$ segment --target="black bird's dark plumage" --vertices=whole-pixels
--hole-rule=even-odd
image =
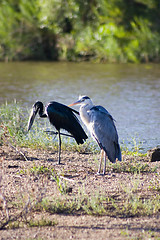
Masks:
[[[63,129],[67,131],[72,134],[78,144],[83,144],[84,142],[87,138],[87,136],[81,126],[78,119],[73,112],[74,112],[74,110],[65,105],[61,104],[57,102],[51,102],[47,105],[46,109],[50,123],[55,126],[58,132],[61,129]]]
[[[29,119],[28,126],[28,131],[29,131],[34,121],[36,115],[38,112],[40,117],[44,118],[48,117],[49,120],[51,124],[55,127],[58,132],[59,138],[59,158],[58,163],[60,163],[61,142],[60,131],[61,129],[63,129],[70,133],[73,137],[76,140],[77,144],[83,144],[88,137],[81,126],[79,121],[77,117],[75,116],[74,112],[78,114],[80,114],[78,112],[71,108],[63,104],[53,101],[49,102],[45,108],[43,104],[43,103],[39,101],[37,101],[33,106],[33,108]]]

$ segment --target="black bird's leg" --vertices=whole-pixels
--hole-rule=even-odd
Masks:
[[[51,131],[45,131],[43,132],[50,133],[52,136],[53,134],[57,135],[58,133],[59,132]],[[69,134],[61,133],[60,132],[61,135],[74,138],[74,136]]]
[[[59,155],[58,164],[60,164],[60,160],[62,159],[60,159],[61,149],[61,141],[60,130],[58,130],[59,144]]]

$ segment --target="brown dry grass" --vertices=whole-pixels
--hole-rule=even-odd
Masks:
[[[144,212],[135,214],[120,212],[121,207],[128,197],[132,188],[135,195],[142,199],[149,199],[158,198],[160,191],[156,188],[157,178],[159,179],[159,174],[160,164],[148,162],[147,158],[138,160],[148,164],[149,168],[152,169],[157,165],[157,172],[149,171],[135,174],[128,172],[120,172],[116,171],[109,165],[109,170],[105,176],[100,176],[96,175],[97,166],[94,159],[98,159],[98,155],[62,152],[62,165],[57,165],[57,153],[40,150],[33,150],[26,148],[16,150],[8,146],[0,146],[0,160],[1,168],[0,185],[1,189],[0,202],[0,219],[1,221],[0,226],[9,219],[13,220],[0,231],[0,239],[96,239],[160,239],[160,211],[148,215]],[[114,209],[110,199],[107,206],[107,211],[103,214],[93,214],[92,209],[90,215],[83,209],[69,211],[69,209],[64,212],[64,208],[58,211],[50,211],[49,208],[37,207],[36,203],[41,203],[42,198],[46,198],[51,202],[57,199],[62,199],[62,205],[65,201],[65,199],[72,200],[77,197],[80,192],[85,195],[84,200],[97,194],[113,200],[115,204],[118,204],[118,209]],[[66,182],[66,188],[67,194],[62,194],[58,189],[57,185],[52,176],[51,172]],[[123,156],[125,162],[130,161],[134,157]],[[35,227],[30,225],[40,225]],[[24,154],[27,159],[25,161]]]

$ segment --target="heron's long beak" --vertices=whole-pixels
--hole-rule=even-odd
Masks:
[[[28,122],[27,130],[28,132],[31,128],[33,124],[35,117],[37,113],[37,111],[36,111],[33,109],[32,108]]]
[[[69,107],[72,106],[76,105],[81,104],[81,102],[83,101],[79,100],[73,103],[68,105]]]

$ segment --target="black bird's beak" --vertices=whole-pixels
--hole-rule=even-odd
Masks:
[[[28,122],[27,130],[28,132],[31,128],[33,124],[35,117],[37,113],[37,111],[33,108],[31,111],[30,116]]]

